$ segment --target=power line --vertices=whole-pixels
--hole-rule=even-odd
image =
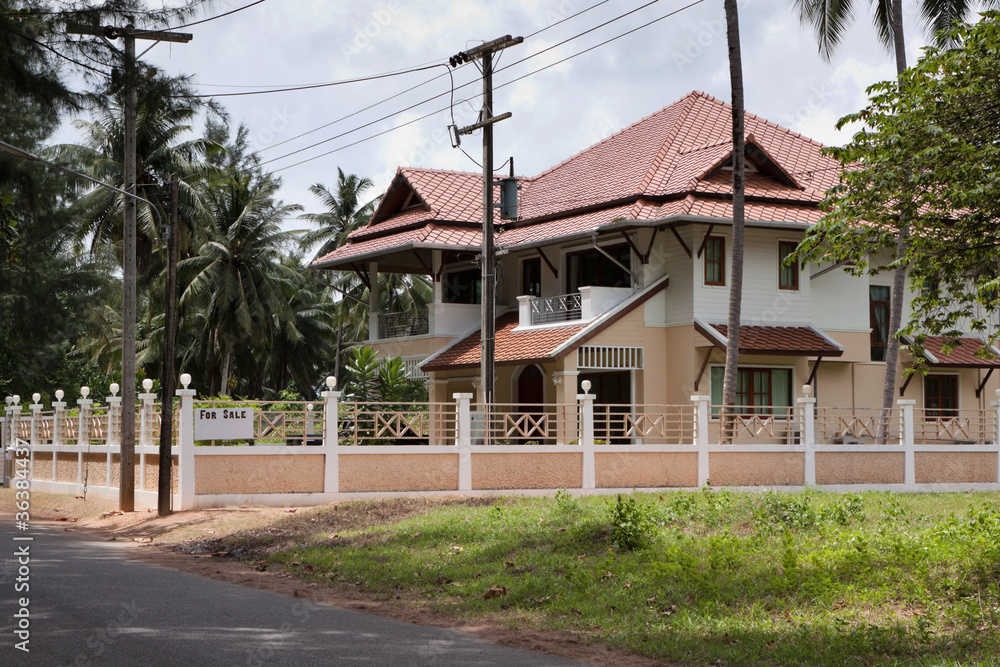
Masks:
[[[219,15],[181,25],[170,27],[163,30],[167,31],[171,31],[202,24],[222,18],[242,11],[267,1],[265,0],[256,0],[256,1],[244,6],[232,10]],[[142,34],[141,30],[133,34],[139,35]]]
[[[515,79],[495,87],[499,89],[596,49],[702,3],[706,0],[694,0],[696,1],[626,32],[555,62],[535,70]],[[304,160],[273,170],[273,174],[354,146],[365,141],[373,139],[442,112],[448,108],[442,108],[370,136]],[[261,163],[263,165],[283,159],[336,139],[382,121],[448,94],[442,93],[397,112],[322,141]],[[558,44],[526,57],[502,69],[508,69],[533,57],[590,32],[597,28],[592,28]],[[651,5],[660,0],[653,0],[638,9]],[[619,19],[613,19],[596,27],[601,27]],[[459,85],[456,90],[467,86],[474,82]],[[617,18],[621,18],[638,10],[633,10]]]
[[[287,92],[329,87],[375,80],[423,71],[448,65],[442,63],[430,65],[388,73],[325,83],[276,89],[227,93],[178,95],[170,96],[177,98],[199,98],[243,96]]]
[[[91,66],[74,59],[61,53],[51,46],[21,33],[15,30],[8,29],[11,33],[19,36],[24,39],[33,43],[50,51],[57,56],[78,66],[111,79],[110,73]]]

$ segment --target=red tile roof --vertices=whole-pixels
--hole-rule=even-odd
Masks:
[[[543,359],[549,356],[552,351],[585,328],[585,324],[555,326],[514,331],[519,321],[518,312],[506,314],[497,319],[495,335],[495,363],[500,365],[518,363],[525,361]],[[481,333],[477,330],[422,366],[423,371],[439,370],[449,368],[477,367],[480,363],[481,355]]]
[[[994,368],[1000,367],[1000,353],[992,346],[986,346],[983,341],[977,338],[964,337],[950,340],[959,344],[947,354],[943,350],[945,343],[949,339],[942,337],[934,337],[928,336],[924,342],[924,356],[930,366],[947,367]],[[983,357],[976,356],[976,352],[985,349],[987,356]]]
[[[806,356],[842,356],[843,348],[837,345],[814,328],[809,326],[762,326],[740,325],[740,353]],[[728,326],[721,324],[710,324],[710,330],[696,321],[695,328],[716,345],[725,348],[727,338]]]
[[[712,172],[727,161],[731,153],[731,106],[702,92],[694,92],[532,178],[521,178],[518,222],[498,222],[497,242],[509,248],[564,236],[587,234],[620,218],[627,220],[654,220],[686,215],[725,219],[732,217],[730,176],[724,171]],[[821,154],[821,144],[751,114],[745,114],[747,140],[763,173],[748,174],[746,216],[748,221],[814,224],[821,215],[817,207],[825,191],[838,181],[839,163]],[[362,253],[349,246],[380,237],[391,237],[404,244],[412,242],[411,237],[398,232],[442,221],[472,231],[481,224],[482,194],[481,174],[402,167],[370,223],[350,235],[348,244],[318,262],[329,266]],[[394,247],[390,241],[377,245],[384,251]],[[764,175],[776,169],[781,172],[775,179]]]

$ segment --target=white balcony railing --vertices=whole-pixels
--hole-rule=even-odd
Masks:
[[[531,325],[577,320],[581,319],[582,307],[582,297],[579,293],[546,297],[533,297],[529,303]]]

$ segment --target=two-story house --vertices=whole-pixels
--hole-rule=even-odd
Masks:
[[[720,404],[730,289],[731,231],[731,106],[703,93],[694,92],[536,176],[520,179],[519,219],[500,223],[495,242],[500,251],[495,350],[497,402],[520,406],[573,404],[582,379],[590,380],[600,404],[687,405],[692,394],[707,394]],[[821,144],[751,114],[746,115],[746,232],[738,402],[745,406],[789,406],[808,383],[822,406],[878,407],[881,395],[891,275],[850,276],[842,266],[789,266],[783,261],[822,214],[817,205],[837,181],[839,164],[821,153]],[[315,263],[318,268],[357,272],[370,287],[375,305],[378,272],[425,274],[433,278],[434,299],[428,313],[371,313],[371,344],[385,356],[403,356],[412,371],[428,378],[431,402],[447,402],[455,391],[475,391],[480,359],[480,270],[481,174],[400,167],[370,223],[351,234],[348,243]],[[974,356],[982,341],[970,338],[948,355],[937,338],[927,341],[928,376],[899,382],[902,395],[937,416],[988,405],[1000,380],[991,376],[1000,356],[984,359]]]

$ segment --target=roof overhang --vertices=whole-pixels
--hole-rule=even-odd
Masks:
[[[943,337],[927,336],[924,341],[920,354],[924,359],[928,366],[936,368],[974,368],[991,369],[1000,368],[1000,351],[994,345],[986,345],[981,339],[969,337],[950,339]],[[948,353],[944,352],[943,347],[948,340],[959,342],[957,346]],[[977,352],[984,349],[992,358],[976,356]],[[913,338],[903,336],[902,340],[908,345],[913,345]]]
[[[844,347],[828,335],[811,325],[793,326],[769,326],[741,325],[739,353],[749,355],[839,357],[844,354]],[[695,318],[694,323],[695,330],[707,339],[710,345],[725,351],[729,342],[722,325],[712,325]]]

